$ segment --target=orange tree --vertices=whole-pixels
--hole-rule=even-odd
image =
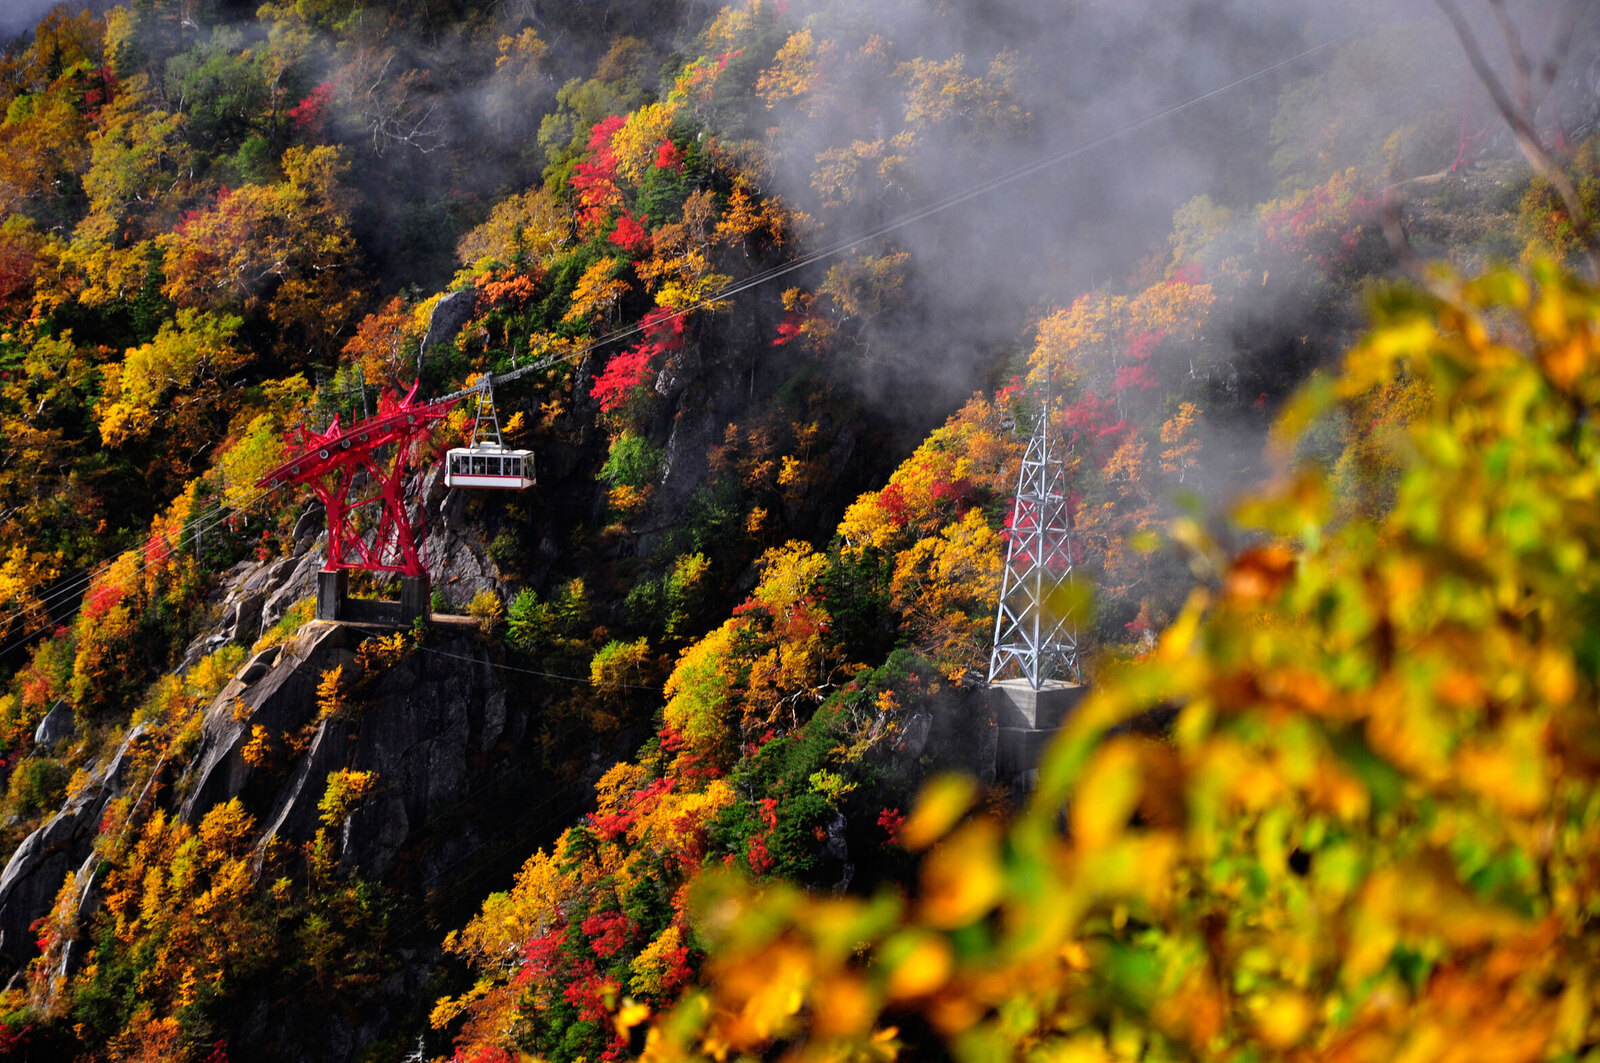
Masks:
[[[1283,415],[1282,438],[1410,373],[1427,384],[1405,427],[1383,433],[1398,470],[1391,507],[1377,519],[1337,518],[1328,475],[1316,467],[1294,471],[1234,514],[1252,546],[1230,555],[1197,525],[1174,525],[1202,582],[1149,657],[1105,676],[1050,750],[1027,808],[1008,823],[970,812],[974,785],[953,779],[931,787],[898,836],[923,852],[917,889],[859,899],[827,898],[731,875],[702,878],[690,926],[709,952],[698,987],[650,1024],[644,1056],[653,1059],[1123,1058],[1320,1059],[1584,1058],[1600,1041],[1593,991],[1600,965],[1590,922],[1600,900],[1600,752],[1592,717],[1600,687],[1600,602],[1591,561],[1600,549],[1600,437],[1590,411],[1600,396],[1600,292],[1545,263],[1524,274],[1501,269],[1469,282],[1437,275],[1430,291],[1390,290],[1377,300],[1375,328],[1349,352],[1341,376],[1315,381]],[[1119,727],[1159,708],[1176,714],[1163,738],[1139,738]],[[619,1020],[643,1023],[643,1009],[622,1009]]]
[[[616,1021],[675,1001],[699,964],[701,938],[689,916],[687,884],[707,866],[734,865],[773,879],[827,883],[841,871],[820,849],[829,836],[851,829],[849,848],[898,866],[904,854],[882,850],[906,793],[882,781],[879,766],[909,715],[966,683],[995,596],[1002,551],[1000,500],[1015,479],[1021,444],[1006,431],[1003,407],[975,397],[902,464],[881,492],[868,492],[850,507],[827,551],[796,540],[764,552],[757,586],[726,622],[684,648],[665,686],[660,732],[633,761],[616,765],[598,782],[595,812],[525,864],[512,890],[488,897],[479,915],[446,942],[477,974],[470,989],[437,1003],[433,1025],[452,1030],[460,1059],[498,1059],[515,1047],[558,1061],[623,1057],[630,1043]],[[730,446],[732,465],[776,464],[763,448]],[[537,603],[513,604],[513,625],[538,613]],[[888,658],[876,670],[858,662]],[[806,464],[789,454],[790,469]]]

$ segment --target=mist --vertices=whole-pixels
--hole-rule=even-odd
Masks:
[[[1407,59],[1357,83],[1362,95],[1329,104],[1363,127],[1341,133],[1342,165],[1357,165],[1399,125],[1438,123],[1440,113],[1475,90],[1448,29],[1429,4],[1220,2],[1087,2],[1071,6],[1028,0],[990,0],[976,4],[789,5],[789,20],[837,43],[827,93],[840,104],[812,114],[782,103],[761,114],[736,116],[723,135],[762,138],[774,160],[770,191],[825,221],[818,243],[844,239],[1042,160],[1070,156],[876,240],[858,253],[908,250],[921,303],[882,325],[898,335],[874,347],[890,354],[861,366],[859,384],[879,401],[894,402],[909,378],[935,384],[946,402],[1010,369],[997,351],[1026,344],[1025,321],[1088,290],[1125,287],[1134,272],[1164,260],[1175,209],[1199,194],[1241,211],[1273,196],[1280,183],[1270,149],[1284,91],[1335,66],[1343,48],[1367,48],[1398,33],[1407,40]],[[877,196],[832,203],[818,190],[818,161],[825,152],[895,134],[907,60],[951,61],[959,55],[966,76],[981,77],[998,56],[1015,75],[1009,98],[1026,117],[1005,131],[958,119],[919,130],[915,146]],[[893,62],[852,64],[843,52],[873,34],[887,39]]]
[[[1175,211],[1202,194],[1249,227],[1256,205],[1352,166],[1378,191],[1452,166],[1465,130],[1501,126],[1449,27],[1430,0],[1210,0],[971,0],[882,0],[877,3],[793,0],[768,6],[773,28],[762,48],[733,59],[734,100],[694,116],[727,144],[747,144],[766,162],[760,189],[817,220],[809,247],[829,245],[907,218],[949,197],[986,189],[853,249],[852,256],[909,252],[904,300],[865,326],[859,360],[844,373],[874,403],[904,407],[921,424],[977,387],[992,387],[1016,369],[1032,320],[1088,291],[1119,291],[1166,268]],[[320,135],[354,159],[355,223],[380,293],[437,291],[456,272],[455,240],[504,196],[539,184],[584,135],[583,123],[661,97],[721,6],[696,0],[633,0],[602,5],[503,0],[469,24],[414,4],[374,5],[332,37],[316,39],[290,98],[332,86],[339,102]],[[1561,106],[1600,112],[1599,13],[1585,12],[1557,82]],[[758,93],[761,75],[790,34],[805,27],[820,47],[814,86],[786,98]],[[1265,321],[1292,335],[1319,323],[1267,291],[1259,304],[1219,307],[1219,331],[1258,336]],[[941,79],[981,83],[937,121],[911,115],[906,94],[922,69],[936,97]],[[1536,57],[1546,53],[1556,21],[1544,4],[1512,5]],[[220,25],[248,49],[265,43],[253,14],[230,4],[238,21]],[[531,31],[543,50],[520,65],[503,63],[505,40]],[[879,145],[837,189],[825,179],[829,161]],[[23,25],[47,4],[10,4],[2,16]],[[793,278],[815,290],[835,258]],[[1385,149],[1394,134],[1406,150]]]
[[[41,19],[54,7],[63,7],[74,12],[85,10],[103,12],[114,6],[115,0],[3,0],[0,4],[0,47],[10,41],[28,36]]]

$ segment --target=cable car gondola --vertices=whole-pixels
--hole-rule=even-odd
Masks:
[[[479,404],[474,425],[472,446],[447,451],[445,467],[445,484],[450,487],[521,490],[535,485],[534,458],[532,451],[503,447],[493,397],[492,385],[486,382],[479,394]]]

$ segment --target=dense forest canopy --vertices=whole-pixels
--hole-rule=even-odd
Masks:
[[[116,1060],[790,1058],[1586,1058],[1600,1041],[1590,920],[1595,903],[1595,432],[1600,334],[1600,17],[1582,2],[1313,3],[540,0],[128,0],[0,12],[0,847],[1,1056]],[[472,438],[476,405],[459,402],[419,459],[408,497],[426,519],[436,624],[343,634],[312,618],[322,514],[293,492],[258,489],[298,428],[359,421],[411,389],[436,396],[540,359],[494,395],[504,440],[536,455],[538,485],[519,495],[444,490],[435,458]],[[1044,418],[1070,483],[1075,579],[1050,594],[1092,648],[1087,696],[1033,773],[1000,769],[987,674],[1019,462]],[[353,594],[393,597],[392,584],[355,572]]]

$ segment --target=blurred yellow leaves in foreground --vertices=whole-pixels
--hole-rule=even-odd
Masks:
[[[1050,749],[1028,807],[1006,822],[982,812],[973,782],[935,779],[900,834],[906,848],[923,853],[917,890],[859,899],[814,897],[786,885],[716,875],[699,881],[697,928],[710,954],[698,988],[649,1029],[647,1059],[1253,1060],[1530,1060],[1590,1058],[1600,1045],[1595,996],[1600,986],[1600,726],[1600,592],[1592,559],[1600,555],[1600,300],[1591,286],[1544,262],[1464,281],[1440,276],[1431,295],[1400,288],[1376,296],[1373,331],[1353,349],[1339,378],[1315,381],[1286,411],[1278,435],[1288,454],[1301,434],[1381,395],[1407,396],[1379,434],[1346,437],[1364,456],[1333,471],[1305,462],[1235,513],[1248,548],[1232,556],[1193,521],[1178,536],[1209,579],[1144,660],[1102,669],[1093,692]],[[1134,737],[1118,726],[1159,708],[1178,713],[1163,738]]]

